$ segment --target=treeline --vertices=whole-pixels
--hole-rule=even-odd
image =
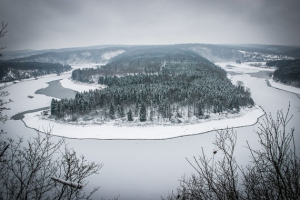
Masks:
[[[278,69],[275,70],[273,74],[273,78],[275,81],[279,81],[285,84],[291,85],[296,87],[300,87],[300,60],[282,60],[278,61],[271,61],[266,63],[267,66],[276,66]]]
[[[64,65],[56,63],[56,64],[49,63],[29,62],[19,62],[5,61],[1,61],[0,64],[0,82],[5,82],[23,79],[35,77],[44,75],[49,74],[59,74],[63,72],[68,71],[72,69],[70,65]]]
[[[99,76],[105,76],[122,75],[119,73],[117,73],[115,69],[110,68],[106,66],[102,66],[102,67],[93,68],[89,68],[77,69],[73,70],[71,76],[72,79],[80,82],[91,83],[93,83],[98,80]]]
[[[166,119],[186,117],[194,117],[203,118],[205,114],[214,113],[221,113],[224,111],[239,111],[240,107],[254,104],[249,89],[245,88],[241,81],[235,86],[227,79],[225,71],[218,67],[210,63],[184,62],[178,63],[167,63],[158,73],[146,72],[122,77],[112,76],[100,76],[98,82],[109,87],[102,90],[97,90],[80,93],[77,93],[75,99],[52,100],[51,105],[51,115],[60,118],[71,118],[85,114],[95,114],[105,120],[120,118],[125,120],[132,121],[133,117],[137,117],[141,121],[145,121],[157,119]]]

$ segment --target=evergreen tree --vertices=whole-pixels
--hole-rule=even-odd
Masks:
[[[135,111],[134,112],[136,113],[134,113],[137,118],[138,114],[139,108],[138,102],[136,102]]]
[[[150,114],[150,121],[154,120],[153,119],[154,113],[153,109],[151,109]]]
[[[142,103],[140,111],[140,120],[141,122],[145,122],[147,120],[146,117],[146,113],[147,115],[146,111],[146,107],[144,103]]]
[[[198,112],[199,117],[203,116],[203,113],[201,104],[200,103],[198,108],[199,110],[199,114]]]
[[[110,104],[109,113],[110,119],[115,119],[115,113],[113,104],[112,103]]]
[[[51,104],[51,115],[55,115],[56,108],[57,104],[56,100],[53,98],[52,97]]]
[[[121,117],[125,117],[124,109],[123,106],[120,106],[120,115]]]
[[[122,117],[121,114],[121,109],[120,105],[117,105],[117,111],[118,117]]]
[[[130,108],[127,114],[128,121],[133,121],[132,112],[132,110]]]

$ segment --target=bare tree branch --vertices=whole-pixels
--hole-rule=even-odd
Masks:
[[[260,149],[252,149],[250,145],[247,141],[252,160],[249,165],[243,168],[238,165],[233,155],[235,148],[237,135],[230,129],[218,132],[215,143],[217,149],[212,153],[212,158],[208,158],[202,148],[202,155],[198,158],[194,157],[194,162],[188,160],[189,164],[195,169],[196,174],[188,178],[184,177],[181,181],[177,193],[173,193],[166,198],[169,200],[182,199],[200,199],[223,200],[240,199],[244,200],[259,199],[267,200],[276,199],[291,199],[296,200],[300,199],[300,159],[296,154],[296,148],[294,140],[294,127],[288,132],[287,126],[292,116],[289,116],[290,105],[287,112],[278,111],[275,119],[270,115],[265,118],[256,132],[259,138]],[[216,160],[215,155],[221,153],[223,157]],[[240,175],[241,179],[237,176]]]
[[[4,37],[8,31],[7,29],[6,31],[6,29],[8,25],[8,23],[5,23],[3,20],[1,23],[0,34],[0,38]],[[2,47],[1,45],[0,50],[6,49],[5,48],[7,47]],[[1,52],[0,54],[0,58],[2,56]]]

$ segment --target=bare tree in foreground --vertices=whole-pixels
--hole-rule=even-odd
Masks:
[[[38,132],[36,137],[24,142],[22,137],[16,141],[4,139],[4,131],[0,129],[0,200],[27,200],[37,199],[41,200],[66,199],[90,199],[91,195],[100,188],[96,186],[88,195],[83,190],[87,183],[85,179],[91,175],[98,173],[103,164],[90,163],[85,160],[84,156],[77,156],[73,149],[68,148],[63,138],[56,142],[51,141],[51,134],[42,135]],[[5,90],[6,84],[0,87],[0,123],[4,123],[8,120],[8,116],[1,113],[5,110],[10,110],[5,106],[12,101],[2,99],[10,94]],[[2,20],[0,30],[0,38],[4,37],[8,30],[6,30],[7,25]],[[6,47],[0,47],[1,50]]]
[[[13,101],[11,99],[7,100],[3,99],[5,97],[9,95],[10,94],[6,91],[3,90],[8,86],[4,84],[5,85],[0,85],[0,122],[4,123],[8,120],[8,116],[7,115],[3,115],[2,111],[3,112],[5,110],[9,110],[9,108],[5,107],[5,105]]]
[[[287,131],[287,125],[291,118],[288,114],[289,109],[285,115],[282,111],[278,111],[275,119],[270,115],[266,117],[256,133],[258,134],[260,147],[259,151],[251,148],[247,141],[251,156],[251,163],[245,168],[240,167],[236,161],[234,154],[237,136],[235,132],[231,129],[218,131],[216,139],[214,143],[219,151],[213,151],[213,157],[208,159],[202,149],[202,155],[197,158],[195,156],[193,162],[188,161],[197,173],[189,177],[185,177],[180,181],[180,185],[176,192],[169,195],[166,199],[170,200],[177,199],[185,200],[190,199],[204,200],[211,199],[211,200],[258,199],[270,200],[277,199],[287,199],[300,200],[300,160],[296,153],[296,147],[294,139],[294,129]],[[215,161],[215,153],[222,154],[221,159]]]
[[[88,184],[85,180],[87,177],[98,172],[101,168],[103,164],[88,163],[83,156],[78,157],[75,151],[68,148],[62,138],[57,142],[51,141],[51,136],[47,133],[44,137],[38,132],[37,137],[33,138],[25,143],[21,137],[18,141],[9,140],[9,147],[5,153],[4,158],[5,162],[1,162],[0,182],[1,188],[0,199],[83,199],[89,199],[93,193],[99,189],[99,187],[94,188],[88,195],[82,189]],[[63,151],[60,151],[61,147],[65,147]]]
[[[6,31],[6,29],[8,25],[6,22],[5,24],[3,20],[1,23],[0,32],[0,38],[4,37],[8,31],[7,29]],[[0,45],[0,50],[2,50],[6,48],[7,47],[1,47]],[[0,54],[0,58],[2,55],[3,54]]]
[[[9,200],[16,199],[25,200],[38,199],[42,200],[63,199],[90,199],[93,193],[97,191],[100,187],[96,187],[88,194],[84,193],[84,189],[87,184],[85,179],[91,175],[98,173],[102,166],[102,164],[91,163],[87,162],[83,156],[78,157],[73,149],[68,148],[63,138],[56,142],[52,142],[50,134],[41,134],[38,132],[36,137],[24,142],[22,137],[16,141],[3,138],[5,134],[2,129],[0,132],[0,200]],[[8,92],[3,92],[4,87],[0,87],[0,122],[4,123],[8,118],[2,115],[2,111],[9,108],[3,107],[11,101],[4,101],[1,97],[7,96]]]

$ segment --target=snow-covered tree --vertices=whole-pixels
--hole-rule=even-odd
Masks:
[[[128,121],[133,121],[132,110],[130,108],[127,114],[127,117]]]
[[[147,115],[146,107],[144,103],[142,103],[139,115],[141,117],[139,118],[141,122],[145,122],[147,119],[146,115]]]
[[[111,102],[109,109],[109,113],[110,119],[115,119],[115,113],[113,104]]]

